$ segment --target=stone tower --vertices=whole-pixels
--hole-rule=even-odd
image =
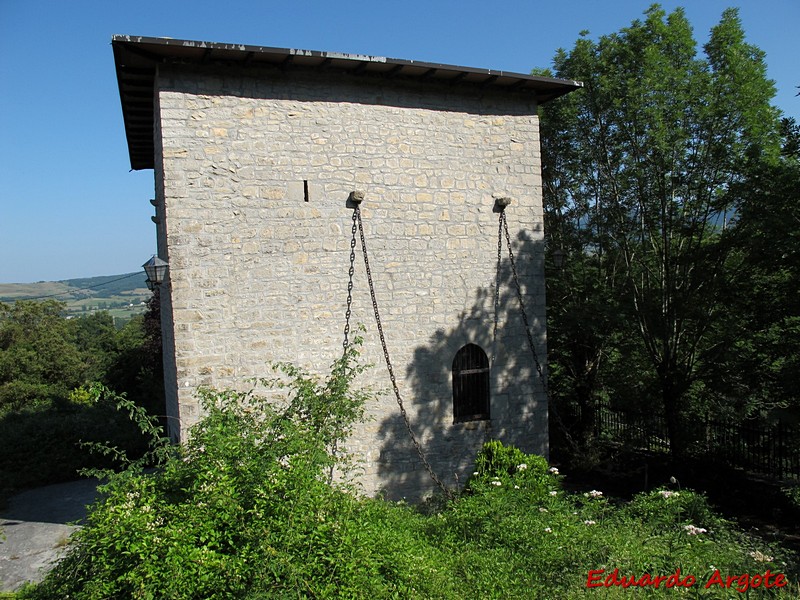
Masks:
[[[198,386],[241,387],[248,378],[270,376],[269,363],[286,360],[322,374],[341,353],[355,191],[362,193],[361,213],[383,328],[411,428],[435,472],[449,486],[465,480],[479,445],[491,437],[546,456],[548,449],[548,406],[529,345],[507,255],[498,263],[499,210],[511,198],[506,214],[519,284],[538,358],[546,355],[542,203],[537,105],[576,89],[577,83],[517,74],[375,57],[115,35],[113,45],[132,168],[154,169],[158,256],[169,263],[168,281],[161,288],[166,390],[171,436],[182,440],[200,416],[195,392]],[[363,360],[374,364],[362,383],[385,390],[348,445],[364,468],[361,482],[367,494],[382,491],[390,497],[418,497],[433,485],[416,454],[390,385],[359,249],[355,266],[351,321],[366,325]]]

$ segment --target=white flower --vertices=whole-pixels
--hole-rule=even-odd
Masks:
[[[708,532],[705,528],[696,527],[696,526],[690,524],[684,526],[684,530],[686,530],[689,535],[696,535]]]
[[[520,489],[519,485],[514,485],[514,489]]]
[[[757,550],[749,553],[749,555],[754,559],[759,562],[770,562],[773,560],[773,556],[768,556]]]
[[[550,491],[549,494],[551,496],[555,496],[559,493],[557,491],[553,490],[554,491]]]
[[[548,513],[549,512],[547,508],[541,507],[539,507],[539,512],[546,513]]]
[[[517,465],[517,470],[520,471],[526,470],[528,466],[524,463]]]
[[[478,470],[477,472],[476,470],[474,473],[473,471],[473,476],[478,476],[479,474]]]
[[[667,490],[663,490],[658,493],[665,499],[667,499],[671,497],[677,497],[680,495],[679,492],[671,491]]]
[[[584,524],[588,526],[596,524],[596,521],[592,520],[586,520],[585,519]]]
[[[584,493],[584,496],[588,498],[599,498],[603,496],[603,492],[596,490],[591,490],[590,492],[586,493]]]
[[[547,526],[544,530],[545,532],[550,533],[552,532],[552,528],[548,527]]]
[[[497,486],[501,486],[502,484],[502,482],[497,480],[493,481],[491,481],[491,484]]]
[[[558,468],[554,467],[550,467],[548,471],[552,474],[557,475],[559,474],[559,472]]]

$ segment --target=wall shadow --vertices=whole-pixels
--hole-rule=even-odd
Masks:
[[[461,313],[452,327],[434,331],[425,345],[417,347],[402,382],[398,371],[398,381],[412,430],[437,477],[449,488],[461,488],[473,470],[475,455],[485,441],[497,439],[527,451],[546,455],[548,447],[547,404],[525,330],[505,240],[497,285],[475,289],[473,306]],[[437,487],[420,460],[399,410],[380,421],[378,471],[384,496],[395,500],[403,498],[417,501],[435,491]],[[453,422],[452,361],[458,350],[468,343],[478,344],[490,360],[491,415],[488,421]],[[511,242],[523,300],[541,369],[546,369],[543,240],[532,240],[524,231]],[[499,289],[497,303],[497,332],[495,336],[495,287]]]
[[[312,102],[349,103],[400,108],[425,109],[444,112],[463,111],[463,105],[453,109],[453,96],[469,99],[470,113],[483,116],[504,115],[536,115],[536,97],[528,90],[519,90],[482,88],[480,94],[475,94],[475,85],[471,83],[442,81],[431,79],[420,81],[408,78],[393,79],[362,73],[304,70],[289,70],[265,65],[244,67],[204,64],[200,65],[182,64],[177,67],[161,65],[159,73],[161,80],[156,86],[161,90],[216,96],[229,96],[254,99],[277,98],[305,103]],[[190,84],[186,84],[186,77],[195,77]],[[419,95],[425,95],[424,104],[420,104]],[[329,81],[329,85],[320,85],[321,80]]]

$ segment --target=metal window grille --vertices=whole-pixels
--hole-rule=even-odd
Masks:
[[[475,420],[486,420],[490,418],[489,401],[490,396],[489,373],[489,363],[486,353],[478,346],[474,344],[467,344],[458,351],[453,361],[452,371],[453,385],[453,409],[455,422],[459,422]]]

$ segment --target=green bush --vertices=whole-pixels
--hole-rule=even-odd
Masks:
[[[88,382],[101,381],[155,414],[164,414],[164,405],[160,331],[157,297],[153,296],[146,315],[133,320],[117,331],[112,317],[104,312],[72,318],[65,317],[65,304],[54,301],[18,301],[12,304],[0,303],[0,506],[8,495],[17,490],[75,479],[80,468],[108,468],[112,465],[107,456],[92,456],[81,447],[81,443],[110,442],[134,455],[143,453],[147,446],[134,423],[116,409],[114,398],[91,395]]]
[[[196,599],[229,598],[443,598],[576,598],[591,593],[602,598],[626,598],[632,595],[656,596],[679,591],[645,586],[635,590],[618,587],[587,589],[588,577],[618,573],[620,577],[669,576],[678,570],[697,579],[693,592],[707,598],[729,598],[733,590],[717,586],[702,589],[718,568],[723,576],[762,573],[767,569],[797,578],[792,555],[739,532],[712,512],[702,496],[689,491],[660,490],[637,497],[629,505],[615,506],[598,489],[576,495],[562,491],[562,476],[542,459],[492,440],[482,448],[464,494],[429,505],[427,514],[407,505],[360,497],[349,485],[330,480],[331,469],[352,466],[339,448],[357,419],[361,418],[367,394],[353,391],[352,382],[360,371],[351,349],[322,383],[295,367],[280,366],[285,378],[268,382],[289,392],[284,400],[260,393],[204,390],[200,397],[206,416],[192,431],[190,442],[181,449],[169,448],[143,411],[133,415],[152,436],[148,454],[119,473],[109,474],[103,500],[92,508],[86,527],[73,536],[66,556],[41,584],[21,592],[20,598],[124,599],[135,598]],[[758,592],[760,597],[788,597],[799,590],[795,586]],[[160,465],[153,473],[143,469],[146,462]]]
[[[551,471],[547,462],[542,456],[525,454],[516,447],[503,445],[500,441],[493,440],[485,443],[477,455],[474,472],[467,484],[467,490],[478,491],[493,487],[502,487],[516,489],[522,489],[540,495],[560,488],[555,469]]]
[[[77,402],[65,402],[54,405],[41,405],[15,412],[0,413],[0,499],[15,490],[76,479],[81,469],[93,467],[112,468],[115,463],[108,457],[92,455],[81,443],[109,442],[123,449],[132,456],[139,456],[146,451],[147,445],[135,423],[116,408],[116,402],[103,395],[91,400],[82,393],[76,396]]]
[[[203,390],[200,399],[206,417],[194,428],[188,445],[172,457],[158,436],[151,447],[163,459],[157,472],[145,472],[145,461],[129,461],[127,469],[117,474],[106,472],[108,483],[100,488],[105,498],[90,511],[87,526],[75,535],[68,555],[30,597],[117,598],[211,598],[245,597],[258,591],[274,595],[314,592],[329,597],[354,597],[358,594],[374,595],[368,572],[389,568],[381,561],[366,555],[380,549],[366,542],[360,514],[375,510],[330,481],[330,469],[348,463],[338,448],[362,414],[365,394],[351,390],[351,381],[360,371],[352,350],[334,364],[331,376],[322,384],[301,370],[283,364],[278,367],[289,379],[270,382],[289,391],[286,403],[276,403],[257,393]],[[396,584],[380,579],[382,586],[391,588]],[[145,425],[153,425],[140,413]]]
[[[796,484],[792,485],[788,485],[781,488],[781,493],[787,503],[792,509],[800,514],[800,484]]]

